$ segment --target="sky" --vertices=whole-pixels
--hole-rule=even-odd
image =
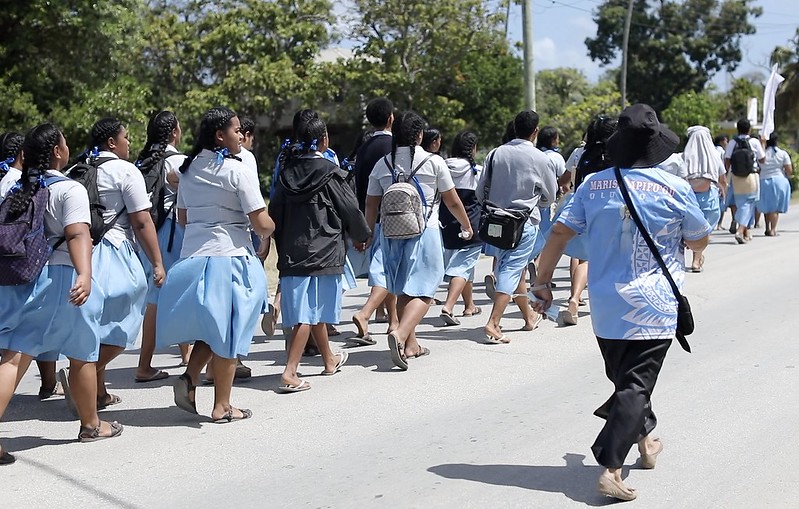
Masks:
[[[605,70],[588,57],[584,39],[595,36],[596,26],[592,18],[592,12],[601,4],[603,0],[533,0],[534,52],[534,67],[536,71],[560,67],[572,67],[582,70],[591,81],[596,81]],[[771,52],[776,46],[788,44],[799,26],[799,11],[796,0],[757,0],[754,4],[763,7],[763,14],[754,20],[757,31],[752,35],[744,36],[741,41],[742,62],[732,76],[722,72],[712,80],[722,90],[727,90],[733,78],[740,77],[752,72],[760,72],[767,79],[770,69],[768,63]],[[509,29],[509,39],[513,42],[521,40],[522,34],[521,6],[517,5],[512,8]]]

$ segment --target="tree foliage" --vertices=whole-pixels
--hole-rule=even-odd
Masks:
[[[628,95],[633,102],[646,102],[659,111],[666,109],[674,97],[689,91],[700,92],[714,75],[721,71],[733,72],[741,60],[740,40],[742,36],[754,33],[755,28],[751,21],[762,13],[762,8],[754,6],[754,0],[635,0],[629,39],[627,82]],[[586,39],[589,56],[604,65],[611,65],[621,54],[624,21],[628,0],[605,0],[596,11],[594,18],[598,26],[596,37]]]
[[[683,93],[673,99],[667,109],[662,112],[662,120],[667,123],[670,129],[680,136],[682,141],[686,141],[688,127],[699,125],[707,127],[713,132],[717,131],[719,121],[720,101],[706,92],[697,93],[692,90]]]

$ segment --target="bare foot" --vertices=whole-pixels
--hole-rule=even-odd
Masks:
[[[607,469],[600,475],[598,482],[598,490],[601,494],[624,501],[630,501],[636,499],[637,495],[635,490],[626,486],[621,478],[621,469],[615,469],[615,473]]]
[[[355,325],[357,329],[357,337],[365,337],[368,333],[368,320],[366,319],[359,312],[352,315],[352,321]]]

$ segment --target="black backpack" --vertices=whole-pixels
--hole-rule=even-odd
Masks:
[[[166,181],[165,177],[166,165],[166,160],[170,157],[182,154],[172,151],[153,151],[144,159],[136,162],[136,165],[142,173],[145,181],[145,186],[151,202],[150,213],[154,223],[156,230],[160,229],[172,211],[174,205],[167,211],[165,207]]]
[[[730,168],[733,175],[740,177],[746,177],[755,172],[754,163],[755,155],[749,144],[749,136],[743,135],[734,138],[735,146],[730,157]]]
[[[103,212],[107,209],[100,202],[97,181],[97,170],[99,166],[116,158],[90,158],[83,162],[77,163],[66,171],[66,176],[82,184],[87,190],[90,206],[91,220],[90,231],[93,245],[98,245],[104,236],[114,225],[126,208],[121,209],[107,225],[104,221]],[[54,249],[60,245],[65,239],[61,239],[54,247]]]

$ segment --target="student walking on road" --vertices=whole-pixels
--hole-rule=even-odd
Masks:
[[[593,326],[608,377],[614,386],[614,394],[594,413],[606,421],[592,448],[595,458],[605,469],[599,477],[598,488],[602,494],[623,500],[636,499],[636,491],[625,484],[621,476],[623,463],[631,447],[637,443],[644,469],[653,469],[664,444],[651,436],[657,422],[652,409],[651,396],[667,351],[676,333],[678,300],[643,235],[650,235],[678,286],[684,279],[683,241],[691,250],[700,250],[706,246],[712,227],[705,219],[690,185],[686,181],[655,167],[670,155],[679,142],[678,136],[659,123],[653,108],[637,103],[625,109],[619,119],[619,129],[608,141],[608,150],[617,168],[609,168],[588,177],[576,191],[573,199],[555,224],[541,257],[534,293],[541,300],[534,304],[541,313],[552,304],[551,283],[553,272],[570,238],[579,233],[586,236],[590,264],[589,279]],[[632,214],[620,192],[621,178],[629,193],[635,212],[648,233],[639,231]]]

